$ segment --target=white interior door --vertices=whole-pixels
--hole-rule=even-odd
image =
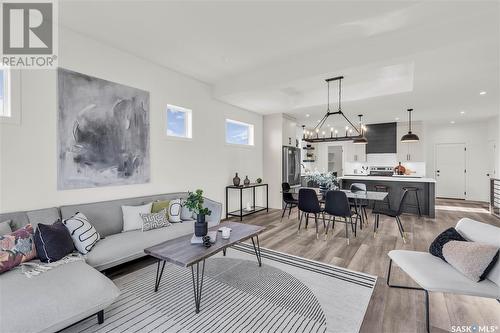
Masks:
[[[437,144],[435,148],[435,169],[437,185],[436,186],[436,194],[438,197],[449,198],[464,199],[466,194],[466,188],[465,184],[466,178],[466,157],[466,146],[462,143],[458,143],[456,144]]]

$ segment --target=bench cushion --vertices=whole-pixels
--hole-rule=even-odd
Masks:
[[[402,250],[394,250],[389,252],[389,257],[419,285],[426,290],[431,291],[451,293],[500,299],[500,288],[494,283],[487,279],[480,282],[475,282],[469,279],[456,270],[450,265],[439,258],[432,255],[426,252],[422,252]]]
[[[17,269],[5,273],[0,276],[0,332],[53,332],[66,327],[78,321],[94,314],[110,305],[121,293],[112,281],[96,270],[88,265],[82,260],[61,265],[32,278],[27,278]]]
[[[86,256],[87,263],[93,267],[101,271],[120,264],[139,258],[146,256],[144,249],[162,242],[182,236],[194,233],[194,221],[185,221],[181,223],[175,223],[170,226],[162,228],[147,231],[135,230],[112,235],[100,240]],[[209,222],[209,228],[217,224],[214,222]]]

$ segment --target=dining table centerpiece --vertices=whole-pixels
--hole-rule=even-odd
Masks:
[[[331,190],[338,189],[339,185],[337,178],[334,174],[330,172],[326,172],[322,173],[318,171],[314,171],[314,172],[307,174],[305,178],[308,184],[312,182],[317,186],[319,186],[320,193],[324,196],[327,191]]]

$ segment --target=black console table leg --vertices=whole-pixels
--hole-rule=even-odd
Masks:
[[[259,267],[263,266],[262,265],[261,255],[260,246],[258,235],[255,236],[256,240],[256,243],[253,236],[251,239],[256,256],[258,261]]]
[[[192,278],[194,294],[195,304],[195,311],[197,314],[200,312],[200,308],[202,292],[205,264],[205,260],[203,260],[201,272],[201,275],[200,272],[200,262],[196,262],[196,270],[194,264],[191,266]],[[200,278],[200,274],[201,276],[201,281]],[[196,279],[195,277],[196,274]]]
[[[155,287],[154,291],[157,292],[158,290],[159,285],[161,280],[165,265],[166,262],[161,260],[158,260],[157,270],[156,274]],[[163,264],[161,270],[160,272],[160,266],[162,262]]]

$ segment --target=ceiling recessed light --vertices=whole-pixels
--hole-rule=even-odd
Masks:
[[[309,116],[310,118],[310,114],[306,114],[307,119]]]
[[[450,120],[450,124],[455,124],[455,121],[452,120],[451,122]]]
[[[465,111],[461,111],[460,114],[463,114],[461,115],[465,114]]]
[[[395,120],[397,121],[401,118],[398,117],[396,117]]]
[[[482,91],[478,94],[483,95],[484,95],[488,92],[485,91]]]

